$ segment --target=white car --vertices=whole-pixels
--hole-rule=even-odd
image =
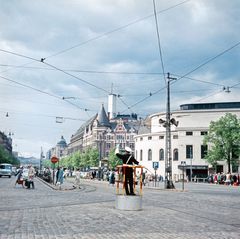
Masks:
[[[3,163],[4,164],[0,164],[0,177],[4,176],[8,176],[10,179],[12,175],[12,166],[11,164],[7,164]]]

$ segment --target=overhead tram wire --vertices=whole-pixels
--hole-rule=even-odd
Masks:
[[[210,84],[218,86],[223,86],[221,87],[225,86],[225,85],[212,82],[202,80],[196,79],[189,77],[186,76],[184,77],[181,76],[173,73],[170,74],[174,76],[181,78],[180,77],[188,79],[194,81],[202,82],[203,83]]]
[[[53,68],[63,73],[76,79],[97,89],[104,91],[104,92],[109,94],[110,92],[101,87],[100,87],[80,78],[61,69],[55,66],[45,62],[46,61],[42,61],[43,64],[44,62],[44,64]]]
[[[0,76],[0,78],[4,79],[5,80],[19,85],[23,87],[28,88],[32,90],[36,91],[40,93],[45,94],[47,95],[55,98],[62,101],[62,97],[52,94],[48,92],[43,91],[41,90],[28,85],[18,82],[2,76]],[[90,111],[91,110],[82,108],[75,104],[67,100],[64,100],[68,103],[78,108],[79,109],[86,111]]]
[[[105,36],[110,35],[110,34],[121,30],[137,23],[149,18],[153,16],[155,14],[151,14],[149,15],[144,17],[136,20],[132,22],[119,27],[104,33],[93,38],[91,38],[85,41],[68,48],[64,50],[58,52],[54,54],[47,57],[45,57],[45,59],[50,58],[56,56],[73,49],[86,44],[93,41],[97,40]],[[167,11],[177,7],[186,3],[192,0],[187,0],[182,2],[181,2],[175,5],[171,6],[167,8],[157,12],[157,14],[159,14]],[[20,66],[25,66],[30,64],[37,59],[29,58],[29,59],[33,60],[33,61]],[[7,70],[3,71],[6,72]],[[7,52],[6,50],[5,52]],[[1,71],[0,73],[2,73]]]
[[[181,79],[184,78],[192,73],[196,71],[202,67],[206,65],[219,57],[223,55],[234,48],[240,45],[240,41],[238,42],[225,50],[221,52],[215,56],[206,61],[198,66],[192,70],[188,72],[179,78],[175,81],[173,82],[175,83]]]
[[[74,78],[82,82],[84,82],[84,83],[94,87],[105,92],[106,93],[111,93],[106,90],[93,84],[86,81],[80,78],[65,71],[55,66],[45,62],[45,58],[41,58],[41,60],[34,58],[24,55],[9,51],[1,49],[0,50],[0,51],[10,54],[11,54],[21,57],[33,60],[37,62],[42,63],[52,68],[64,73],[65,74]]]
[[[199,102],[208,98],[212,96],[214,96],[224,91],[222,90],[215,92],[207,96],[197,100],[194,102]]]
[[[175,83],[183,78],[187,77],[190,74],[194,72],[202,67],[206,65],[212,61],[223,55],[234,48],[240,45],[240,41],[238,42],[225,50],[221,52],[215,56],[211,58],[203,63],[196,67],[192,70],[188,72],[187,73],[180,77],[176,80],[170,83],[171,84],[175,84]],[[129,107],[131,108],[136,105],[143,102],[149,98],[153,95],[154,95],[166,88],[165,86],[164,88],[162,88],[158,90],[153,93],[152,93],[147,97],[146,97],[132,105]]]
[[[88,43],[99,39],[116,32],[128,27],[142,21],[152,17],[155,15],[153,13],[142,18],[140,18],[127,24],[123,25],[112,30],[106,32],[95,37],[89,39],[85,41],[68,48],[64,50],[62,50],[56,53],[45,58],[46,59],[51,58],[66,52],[78,47],[84,45]],[[179,3],[162,10],[157,12],[156,14],[159,14],[167,11],[177,7],[186,3],[192,0],[186,0],[184,1]]]
[[[166,85],[167,85],[166,77],[165,76],[165,72],[163,60],[162,49],[161,44],[159,31],[158,24],[156,9],[156,7],[155,0],[153,0],[154,16],[155,18],[156,30],[158,42],[159,55],[160,57],[161,65],[163,73],[164,80]]]
[[[93,74],[111,74],[128,75],[161,75],[164,73],[160,72],[129,72],[111,71],[103,71],[89,70],[85,70],[67,69],[63,69],[64,71],[69,72],[77,72]],[[20,66],[14,65],[0,64],[0,66],[6,67],[19,68],[30,69],[48,70],[52,71],[56,71],[58,70],[48,67],[49,68],[43,67],[25,67],[25,65]]]

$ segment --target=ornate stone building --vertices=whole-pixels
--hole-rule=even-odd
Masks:
[[[107,159],[112,148],[114,148],[119,144],[121,148],[128,146],[134,151],[135,149],[134,137],[138,134],[140,128],[142,128],[141,124],[141,120],[138,119],[136,114],[126,115],[116,114],[115,109],[115,101],[116,95],[111,94],[109,98],[109,105],[108,114],[107,114],[103,105],[102,105],[100,110],[98,114],[97,114],[80,127],[76,133],[71,136],[70,142],[68,146],[68,154],[71,154],[77,151],[83,152],[87,147],[93,147],[98,148],[100,156],[100,160],[102,163],[107,162]]]
[[[56,156],[56,157],[60,158],[66,155],[67,155],[67,145],[66,141],[62,135],[60,140],[56,145],[56,146],[52,148],[48,151],[46,155],[46,159],[51,159],[52,156]]]

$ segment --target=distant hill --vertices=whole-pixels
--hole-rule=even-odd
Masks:
[[[27,165],[32,164],[34,166],[39,166],[40,162],[40,160],[34,157],[21,157],[19,156],[18,158],[20,162],[21,165]]]

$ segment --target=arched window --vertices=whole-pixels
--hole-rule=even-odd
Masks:
[[[175,148],[173,151],[173,159],[174,161],[178,161],[178,149]]]
[[[159,161],[163,161],[164,159],[164,149],[161,148],[159,151]]]
[[[152,161],[152,150],[150,148],[148,151],[148,161]]]
[[[140,150],[140,161],[142,161],[142,154],[143,154],[142,150]]]

